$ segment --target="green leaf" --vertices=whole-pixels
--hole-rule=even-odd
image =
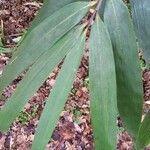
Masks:
[[[44,3],[37,16],[32,23],[32,27],[28,30],[31,30],[32,29],[40,23],[45,19],[51,15],[58,10],[67,5],[74,2],[79,1],[77,0],[56,0],[58,1],[54,0],[45,0]],[[83,1],[87,1],[89,0],[85,0]],[[80,0],[82,1],[84,0]]]
[[[89,67],[89,74],[90,92],[91,106],[90,104],[91,110],[91,115],[93,127],[95,142],[95,146],[96,150],[115,150],[116,148],[116,140],[117,128],[116,124],[117,114],[117,101],[116,80],[115,65],[112,47],[110,38],[107,30],[104,24],[99,18],[97,15],[96,22],[93,26],[91,32],[90,40]]]
[[[18,50],[14,55],[10,62],[4,70],[3,73],[2,77],[0,79],[0,93],[14,78],[31,65],[45,52],[57,41],[67,32],[77,24],[84,16],[88,10],[91,4],[92,3],[84,2],[78,2],[67,5],[46,19],[37,26],[25,37],[23,41],[18,48]]]
[[[80,26],[76,28],[78,29],[74,29],[71,31],[60,40],[48,51],[43,54],[29,70],[17,88],[15,92],[12,96],[7,102],[3,109],[0,112],[0,130],[2,131],[6,131],[22,109],[32,95],[37,91],[40,86],[46,79],[52,71],[57,64],[60,63],[60,62],[70,50],[73,47],[81,33],[83,28],[83,26]]]
[[[150,144],[150,110],[149,112],[146,116],[143,122],[142,123],[139,131],[138,142],[139,145],[138,145],[140,149],[142,149],[149,144]]]
[[[3,47],[2,38],[0,36],[0,47]]]
[[[21,41],[18,45],[21,43],[25,36],[38,25],[45,19],[50,16],[54,14],[52,13],[54,13],[65,6],[71,3],[78,1],[78,0],[56,0],[58,1],[54,0],[44,0],[44,3],[42,7],[39,11],[37,15],[33,21],[31,27],[29,29],[27,34],[26,33],[24,37],[22,37]],[[88,0],[79,0],[81,1],[90,1]]]
[[[59,117],[60,114],[63,109],[70,91],[78,68],[82,57],[83,51],[85,44],[85,34],[83,34],[83,35],[79,37],[77,43],[76,41],[76,46],[73,47],[67,56],[60,72],[58,76],[55,84],[51,94],[50,95],[47,100],[46,105],[42,114],[39,125],[38,126],[34,141],[32,146],[32,150],[42,150],[48,142],[52,134],[54,129],[57,124]]]
[[[13,51],[9,48],[4,48],[0,46],[0,53],[9,53]]]
[[[104,21],[108,28],[112,42],[113,46],[115,61],[116,66],[117,82],[117,91],[118,107],[120,115],[123,120],[125,126],[132,136],[137,137],[142,115],[143,98],[142,79],[139,61],[138,57],[138,53],[135,34],[134,31],[132,22],[127,8],[123,2],[122,0],[107,0],[106,3],[104,15]]]
[[[99,14],[102,20],[103,20],[103,17],[105,8],[106,0],[102,0],[101,6],[99,10]]]
[[[130,1],[131,5],[132,15],[134,22],[135,27],[137,35],[140,48],[144,51],[144,58],[146,59],[147,63],[149,63],[150,65],[150,41],[149,43],[150,39],[150,28],[149,30],[150,26],[150,1],[148,0],[132,0]]]

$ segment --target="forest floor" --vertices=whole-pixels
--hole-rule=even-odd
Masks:
[[[64,109],[60,116],[60,119],[56,128],[54,132],[51,140],[47,146],[47,150],[94,150],[93,145],[93,136],[91,126],[91,121],[89,107],[88,76],[88,52],[85,53],[83,58],[71,91]],[[30,150],[32,141],[33,141],[35,130],[37,126],[39,118],[43,109],[45,103],[45,99],[49,94],[55,82],[55,79],[59,71],[59,65],[50,75],[34,96],[30,99],[29,103],[27,103],[24,109],[14,123],[7,134],[0,133],[0,150]],[[36,14],[38,10],[42,5],[42,1],[26,0],[0,0],[0,17],[2,33],[3,33],[4,45],[6,47],[14,47],[17,43],[30,24]],[[127,132],[121,127],[117,129],[120,130],[120,134],[118,135],[118,139],[117,150],[132,150],[132,141]],[[145,99],[144,108],[144,112],[148,111],[150,107],[150,71],[143,71],[144,99]],[[15,90],[17,83],[23,78],[20,76],[9,86],[5,90],[3,94],[5,98],[9,98]],[[8,63],[10,56],[7,54],[0,54],[0,72],[2,72],[4,66]],[[0,107],[4,106],[5,101],[1,100],[0,103]],[[120,121],[118,121],[118,127],[122,126]]]

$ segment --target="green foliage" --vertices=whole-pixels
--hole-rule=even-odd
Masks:
[[[68,96],[69,92],[71,88],[78,68],[81,60],[85,44],[85,34],[82,34],[79,38],[77,42],[76,41],[77,46],[72,48],[68,54],[67,55],[61,70],[57,78],[57,80],[54,87],[52,92],[48,98],[47,101],[46,105],[41,117],[39,125],[37,129],[37,130],[34,142],[33,143],[32,149],[35,150],[39,150],[44,149],[44,147],[48,142],[58,121],[59,117],[59,115],[63,109],[64,106]],[[49,114],[54,114],[53,115],[51,115],[51,119],[46,119],[49,118]]]
[[[9,48],[5,48],[0,46],[0,53],[9,53],[13,51]]]
[[[148,145],[149,143],[150,145],[150,133],[149,135],[150,131],[150,112],[149,112],[143,121],[140,127],[138,137],[138,148],[141,149]]]
[[[18,75],[23,71],[35,63],[37,59],[49,50],[56,42],[79,22],[89,9],[89,3],[87,2],[77,2],[73,4],[69,4],[69,6],[65,6],[65,7],[56,12],[52,15],[48,17],[31,31],[27,33],[23,40],[20,44],[17,51],[14,54],[10,61],[9,65],[6,67],[0,80],[1,81],[0,92],[0,94],[4,87],[5,87]]]
[[[30,30],[35,28],[35,26],[36,26],[40,23],[45,19],[54,13],[58,10],[67,5],[73,2],[79,1],[77,0],[56,0],[58,1],[54,0],[44,0],[44,4],[42,8],[40,9],[39,13],[35,19],[34,20],[32,24],[32,26]],[[86,0],[80,0],[83,1],[88,1]]]
[[[111,150],[115,149],[116,145],[116,140],[117,128],[116,124],[117,112],[117,103],[116,82],[115,63],[114,61],[113,52],[110,38],[107,30],[105,25],[103,23],[99,18],[98,15],[95,22],[95,23],[92,28],[91,32],[90,43],[89,66],[89,76],[91,107],[91,113],[93,128],[95,140],[95,145],[97,149],[104,150]]]
[[[84,86],[88,88],[89,90],[89,77],[86,77],[84,81]]]
[[[9,64],[5,68],[0,78],[0,93],[21,73],[26,70],[26,74],[17,87],[15,92],[8,100],[0,112],[0,131],[6,132],[17,117],[21,122],[25,123],[37,113],[29,114],[22,112],[24,106],[42,84],[57,65],[64,59],[62,67],[59,73],[52,91],[46,100],[46,104],[40,119],[32,146],[32,150],[44,150],[46,145],[51,137],[59,118],[59,116],[65,105],[68,96],[71,90],[74,79],[81,60],[86,43],[86,34],[91,33],[87,40],[89,47],[89,76],[83,83],[89,88],[90,96],[90,105],[95,145],[96,150],[116,150],[117,130],[116,122],[118,110],[123,122],[125,129],[130,133],[134,140],[136,149],[142,149],[150,143],[150,112],[141,123],[142,114],[143,96],[142,79],[140,67],[140,62],[138,56],[139,48],[143,50],[146,61],[149,64],[150,56],[149,52],[150,48],[150,32],[149,28],[150,24],[150,17],[149,0],[142,1],[140,0],[131,0],[130,7],[134,23],[133,23],[128,9],[122,0],[106,0],[94,2],[70,0],[46,0],[30,28],[24,36],[14,52]],[[81,112],[74,110],[74,121],[78,122],[78,118]],[[138,47],[137,41],[140,46]],[[92,9],[95,11],[90,11]]]
[[[31,112],[23,111],[20,112],[18,117],[17,118],[17,119],[20,123],[25,124],[29,122],[30,120],[36,116],[38,110],[38,106],[34,106],[30,111]]]
[[[26,74],[25,77],[18,86],[15,93],[12,96],[9,101],[7,101],[6,105],[3,110],[3,111],[0,112],[0,118],[3,118],[3,122],[1,122],[0,127],[0,128],[4,130],[4,131],[7,130],[20,111],[22,110],[24,106],[32,95],[37,91],[40,86],[49,75],[50,71],[51,73],[55,67],[65,56],[74,45],[76,41],[80,35],[83,27],[81,26],[80,26],[76,28],[78,29],[74,29],[67,34],[62,38],[51,48],[50,48],[48,52],[43,54],[33,65]],[[13,110],[13,112],[9,115],[6,116],[6,113],[7,115],[12,108]]]
[[[127,8],[123,2],[119,0],[112,0],[106,2],[104,16],[104,21],[106,24],[108,28],[110,35],[114,51],[114,57],[116,65],[117,87],[117,100],[119,113],[124,122],[125,126],[135,139],[137,136],[138,130],[140,125],[142,113],[143,97],[142,81],[140,68],[138,56],[138,50],[136,42],[136,38],[135,36],[133,27],[129,13]]]
[[[77,111],[77,108],[75,108],[72,110],[74,117],[73,118],[74,122],[77,122],[75,123],[80,124],[80,119],[79,119],[82,115],[82,111],[81,113],[78,109]]]
[[[150,4],[149,0],[143,0],[145,1],[137,0],[130,0],[131,2],[132,15],[135,27],[136,35],[137,33],[138,40],[140,47],[144,52],[144,56],[148,64],[150,64],[150,41],[149,43],[150,35],[150,28],[149,30],[150,24]]]
[[[4,48],[3,41],[2,42],[3,32],[1,31],[2,29],[0,27],[0,54],[3,53],[7,53],[11,52],[11,49],[7,48]]]
[[[30,120],[36,116],[38,108],[39,107],[35,106],[32,111],[29,112],[25,111],[21,111],[18,117],[17,116],[17,120],[23,124],[25,124],[29,122]]]
[[[30,114],[29,114],[26,112],[21,111],[21,112],[18,117],[18,121],[23,124],[26,124],[31,118]]]
[[[4,46],[3,45],[1,37],[0,38],[0,47]]]

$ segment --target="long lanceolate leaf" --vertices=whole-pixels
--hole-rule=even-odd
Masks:
[[[94,134],[95,140],[95,146],[96,150],[115,150],[116,146],[116,137],[117,131],[116,127],[117,109],[117,100],[116,87],[116,83],[115,64],[113,56],[113,52],[111,43],[109,35],[105,26],[101,20],[97,16],[96,21],[96,22],[93,26],[91,31],[90,42],[90,46],[89,67],[90,91],[91,106],[91,114]]]
[[[139,149],[142,149],[149,144],[150,144],[150,112],[149,112],[142,123],[139,131],[138,139],[138,143]]]
[[[9,127],[13,121],[17,116],[29,99],[36,91],[45,80],[54,68],[65,56],[74,45],[76,41],[82,32],[83,26],[79,26],[71,31],[60,40],[48,51],[41,56],[37,61],[30,69],[27,73],[24,78],[21,82],[19,86],[17,88],[14,94],[8,101],[4,107],[0,112],[0,129],[1,131],[5,131],[8,130]]]
[[[31,26],[28,30],[28,31],[22,38],[18,44],[19,46],[22,41],[29,33],[30,32],[45,19],[48,17],[51,17],[49,16],[53,15],[53,13],[60,9],[66,5],[67,5],[74,2],[79,1],[77,0],[56,0],[58,1],[54,0],[44,0],[44,3],[42,7],[39,11],[37,15],[33,21]],[[90,1],[88,0],[79,0],[82,1]]]
[[[14,54],[14,55],[10,62],[4,70],[2,77],[0,79],[0,92],[19,74],[24,70],[35,62],[37,58],[49,49],[54,43],[79,22],[89,9],[90,3],[86,2],[77,2],[68,5],[58,11],[51,16],[46,19],[37,26],[27,35],[21,44],[18,48],[17,54]]]
[[[131,134],[135,137],[137,136],[139,127],[140,125],[142,113],[143,97],[143,93],[140,68],[139,66],[138,53],[135,34],[128,10],[122,0],[107,0],[104,15],[104,21],[106,24],[108,28],[111,38],[113,46],[114,53],[116,66],[117,80],[117,92],[118,106],[119,112],[123,120],[125,127],[129,130]]]
[[[134,22],[135,27],[137,35],[140,48],[144,51],[144,58],[146,59],[147,63],[149,63],[150,65],[150,1],[148,0],[130,0],[131,5],[132,15]]]
[[[58,1],[54,0],[44,0],[44,2],[43,6],[40,10],[37,16],[32,23],[32,27],[28,30],[31,30],[41,22],[45,19],[51,15],[56,11],[60,9],[66,5],[67,5],[76,1],[78,0],[56,0]],[[87,1],[89,0],[85,0],[83,1]],[[84,0],[80,0],[82,1]]]
[[[83,52],[85,40],[85,36],[83,33],[83,35],[79,37],[78,42],[76,42],[76,44],[69,53],[66,58],[59,75],[58,76],[55,86],[47,100],[46,105],[42,114],[39,125],[38,124],[37,132],[35,136],[35,139],[33,143],[32,150],[43,150],[45,145],[47,144],[54,130],[59,118],[59,116],[64,107],[66,101],[73,82],[76,74],[76,72],[79,66]]]

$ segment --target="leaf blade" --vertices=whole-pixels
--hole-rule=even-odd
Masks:
[[[139,62],[138,55],[136,40],[132,23],[128,10],[124,3],[120,0],[107,0],[106,3],[104,15],[104,21],[106,24],[108,28],[110,35],[112,41],[115,59],[116,66],[117,82],[117,89],[118,93],[117,97],[118,101],[118,109],[125,126],[130,133],[135,139],[137,137],[138,131],[140,125],[142,114],[143,96],[142,79]]]
[[[27,102],[30,97],[34,94],[45,80],[52,71],[57,64],[62,60],[72,47],[75,43],[82,31],[83,27],[84,26],[79,26],[75,29],[74,29],[71,31],[53,46],[48,52],[43,54],[39,59],[30,69],[27,73],[24,78],[18,86],[15,92],[12,96],[7,102],[5,107],[0,111],[0,129],[1,131],[5,131],[8,130],[9,127],[13,121],[17,116]]]
[[[74,2],[79,1],[77,0],[62,0],[64,1],[60,0],[55,1],[57,0],[45,0],[44,3],[37,16],[34,20],[32,24],[32,27],[28,30],[31,30],[41,22],[48,17],[58,10],[67,5]],[[84,1],[89,1],[87,0],[81,0]]]
[[[47,100],[46,105],[42,114],[39,125],[38,126],[37,132],[35,136],[35,139],[32,146],[32,150],[39,150],[44,149],[44,146],[48,143],[49,137],[51,137],[52,134],[58,120],[60,114],[63,109],[64,106],[69,92],[73,83],[74,77],[75,79],[76,72],[79,66],[83,52],[85,40],[85,35],[83,34],[78,40],[76,44],[77,46],[78,47],[73,47],[69,54],[67,56],[65,60],[61,70],[56,80],[56,84],[55,84],[51,94],[50,95]],[[50,119],[47,118],[49,118],[49,114],[52,114]]]
[[[4,88],[15,78],[23,71],[26,69],[36,61],[36,59],[51,47],[54,43],[79,22],[89,9],[90,3],[86,2],[77,2],[72,4],[68,5],[57,12],[49,18],[48,18],[28,34],[18,48],[18,52],[14,53],[14,57],[10,60],[10,62],[4,70],[2,75],[0,78],[0,94]],[[49,29],[48,31],[46,30]]]
[[[140,149],[142,149],[148,145],[149,143],[150,145],[150,112],[148,112],[148,113],[144,119],[140,127],[138,137],[138,145]]]
[[[145,1],[137,0],[130,0],[131,5],[132,15],[134,22],[135,29],[136,31],[136,35],[137,35],[140,48],[143,50],[144,54],[144,58],[145,58],[147,63],[150,64],[150,41],[149,43],[150,37],[150,29],[149,31],[150,23],[150,5],[149,0],[143,0]]]
[[[95,140],[95,147],[97,150],[101,149],[106,150],[110,149],[111,150],[115,150],[116,146],[116,139],[117,129],[116,125],[117,113],[117,107],[116,86],[115,64],[114,60],[112,47],[109,35],[105,26],[101,20],[97,17],[96,19],[96,23],[93,25],[91,33],[90,41],[89,68],[89,75],[90,87],[91,111],[93,128]]]
[[[9,53],[13,51],[9,48],[6,48],[0,47],[0,53]]]

